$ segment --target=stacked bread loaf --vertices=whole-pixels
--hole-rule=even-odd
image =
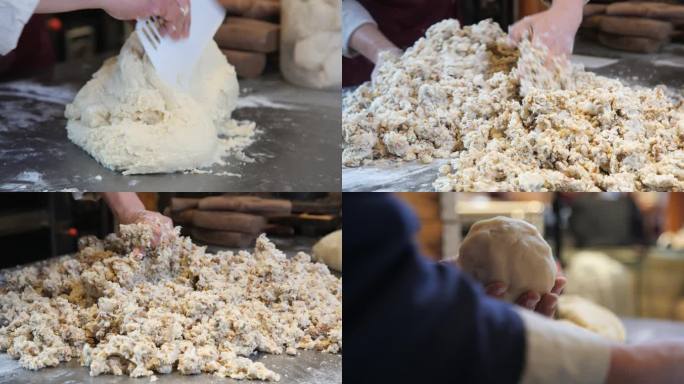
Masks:
[[[252,245],[260,233],[283,234],[292,234],[292,228],[270,223],[270,219],[289,216],[292,210],[292,204],[289,200],[269,199],[251,196],[235,196],[225,195],[200,198],[172,198],[171,203],[165,213],[173,218],[175,225],[180,225],[196,240],[209,244],[231,247],[247,247]]]
[[[584,20],[582,24],[582,29],[585,35],[594,36],[601,44],[611,48],[633,52],[648,53],[656,52],[673,38],[677,38],[683,33],[679,30],[684,26],[684,5],[679,5],[662,2],[648,2],[627,1],[608,4],[587,4],[584,9]]]
[[[280,27],[279,23],[280,7],[280,0],[219,0],[227,9],[228,16],[215,36],[215,40],[230,63],[234,65],[239,76],[247,78],[257,77],[264,73],[269,55],[278,51]]]

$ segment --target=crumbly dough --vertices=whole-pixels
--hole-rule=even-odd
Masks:
[[[530,291],[536,292],[541,295],[550,292],[555,283],[556,273],[557,268],[549,245],[534,226],[522,220],[505,217],[495,217],[490,219],[479,221],[472,225],[460,247],[457,263],[464,271],[486,285],[495,282],[502,282],[508,287],[503,299],[510,302],[514,302],[524,293]]]
[[[561,321],[570,323],[581,327],[614,341],[623,342],[626,340],[626,331],[623,324],[616,315],[609,310],[582,297],[573,295],[560,295],[558,301],[558,317]]]
[[[624,86],[620,81],[599,76],[557,60],[550,61],[543,46],[524,41],[516,48],[510,45],[506,35],[495,23],[488,21],[461,28],[456,20],[445,20],[435,25],[400,58],[387,57],[373,84],[367,83],[345,97],[343,103],[343,163],[348,166],[358,166],[373,159],[384,158],[430,162],[435,158],[451,158],[433,185],[438,191],[623,191],[646,190],[675,191],[684,190],[684,108],[681,101],[667,94],[663,87],[648,89]]]
[[[160,80],[154,68],[145,54],[136,34],[132,34],[122,49],[120,55],[107,61],[77,95],[73,103],[66,107],[67,129],[69,139],[80,146],[106,167],[127,174],[139,174],[181,171],[220,163],[221,159],[235,142],[234,137],[250,137],[250,133],[240,129],[229,118],[236,107],[239,90],[235,69],[227,61],[213,41],[209,43],[199,61],[190,81],[190,87],[186,92],[168,86]]]
[[[217,376],[239,379],[279,380],[280,376],[259,362],[247,358],[257,351],[275,354],[297,354],[296,349],[311,349],[336,354],[342,350],[342,281],[330,273],[325,265],[312,262],[308,254],[300,253],[289,260],[262,234],[252,254],[245,251],[210,254],[177,232],[162,239],[159,247],[151,246],[152,230],[147,226],[137,224],[121,226],[119,235],[110,235],[103,241],[90,236],[79,241],[79,253],[30,266],[3,272],[0,300],[0,350],[5,351],[25,368],[38,369],[76,358],[89,367],[91,375],[110,374],[137,377],[168,373],[176,369],[183,374],[212,373]]]

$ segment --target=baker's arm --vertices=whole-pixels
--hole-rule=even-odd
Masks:
[[[190,23],[189,0],[67,0],[40,0],[35,11],[39,13],[58,13],[86,9],[102,9],[114,18],[121,20],[132,20],[141,19],[156,15],[164,19],[165,25],[161,32],[164,34],[168,33],[173,38],[187,37]]]
[[[557,383],[562,384],[579,383],[600,384],[679,383],[684,375],[684,340],[672,341],[657,341],[639,344],[624,344],[611,342],[580,328],[549,319],[522,308],[516,308],[523,321],[526,334],[525,364],[521,384]]]
[[[38,4],[38,0],[0,0],[0,12],[3,22],[0,22],[0,55],[5,55],[15,49],[23,28],[30,18]]]
[[[609,369],[611,353],[611,343],[583,329],[552,320],[525,309],[515,308],[524,323],[526,338],[525,363],[521,384],[528,384],[559,383],[557,384],[572,383],[600,384],[605,382]]]
[[[343,44],[343,56],[352,58],[359,54],[365,57],[373,63],[377,63],[380,52],[387,51],[400,51],[379,29],[377,24],[368,11],[359,3],[355,0],[344,0],[342,4],[342,16],[343,26],[342,30]]]
[[[562,56],[568,56],[572,54],[574,43],[576,33],[582,21],[583,13],[583,8],[586,3],[586,0],[555,0],[547,10],[524,18],[512,25],[509,30],[509,34],[513,42],[517,43],[527,36],[547,46],[551,55]]]
[[[542,2],[543,3],[547,5],[548,6],[552,6],[550,5],[554,2],[551,0],[541,0]],[[584,4],[587,4],[591,1],[589,0],[584,0]]]
[[[147,210],[135,192],[108,192],[100,194],[107,204],[120,224],[127,224],[142,223],[147,224],[153,227],[155,232],[155,237],[154,242],[158,243],[163,235],[173,231],[173,223],[171,219],[157,212]]]

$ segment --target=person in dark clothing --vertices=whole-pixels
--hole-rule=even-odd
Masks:
[[[382,194],[355,194],[345,194],[343,251],[346,256],[343,310],[346,343],[344,381],[353,382],[446,382],[454,379],[457,372],[460,382],[514,383],[520,377],[524,362],[524,330],[522,320],[511,308],[494,299],[486,298],[476,284],[450,265],[432,263],[418,256],[413,237],[418,228],[417,221],[407,207]],[[377,364],[389,356],[400,357],[405,364]],[[453,353],[458,350],[467,345],[470,353]],[[392,368],[390,372],[378,367]],[[488,327],[477,327],[486,323]]]
[[[346,193],[343,200],[345,205],[343,248],[345,263],[344,299],[343,304],[346,349],[344,359],[343,381],[354,383],[400,382],[520,383],[674,383],[684,375],[684,342],[676,341],[634,345],[618,345],[580,328],[567,326],[519,306],[514,306],[487,296],[479,284],[461,272],[455,265],[433,262],[420,255],[414,242],[419,223],[409,208],[390,195],[381,193]]]

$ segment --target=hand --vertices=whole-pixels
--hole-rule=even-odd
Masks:
[[[550,293],[546,293],[542,295],[538,293],[529,291],[523,294],[516,300],[516,304],[528,309],[549,317],[553,316],[557,307],[558,296],[562,293],[567,281],[564,276],[558,276]],[[495,282],[487,285],[485,288],[486,293],[490,296],[501,299],[505,294],[508,288],[503,282]]]
[[[110,208],[120,224],[129,224],[140,223],[152,225],[154,233],[153,245],[157,246],[160,242],[163,235],[173,232],[173,224],[171,219],[156,212],[146,210],[144,205],[135,192],[102,192],[102,197]]]
[[[140,210],[138,211],[126,212],[119,217],[118,217],[120,224],[146,224],[151,226],[154,232],[153,245],[156,246],[160,244],[162,237],[167,235],[173,232],[173,221],[168,217],[156,212],[144,210]]]
[[[396,47],[391,48],[378,53],[374,68],[371,75],[371,82],[375,83],[378,72],[382,65],[390,58],[395,58],[400,56],[404,53],[402,50]]]
[[[575,35],[582,21],[582,12],[584,4],[584,0],[554,0],[552,6],[547,10],[524,18],[516,23],[510,28],[509,33],[510,37],[516,45],[525,37],[526,32],[529,32],[533,41],[538,41],[547,46],[551,54],[557,56],[568,56],[572,54],[574,43]]]
[[[186,38],[189,34],[190,23],[191,19],[190,10],[190,0],[101,0],[101,8],[114,18],[121,20],[128,20],[143,19],[152,16],[158,16],[162,18],[164,23],[159,32],[163,35],[168,35],[174,39]]]

